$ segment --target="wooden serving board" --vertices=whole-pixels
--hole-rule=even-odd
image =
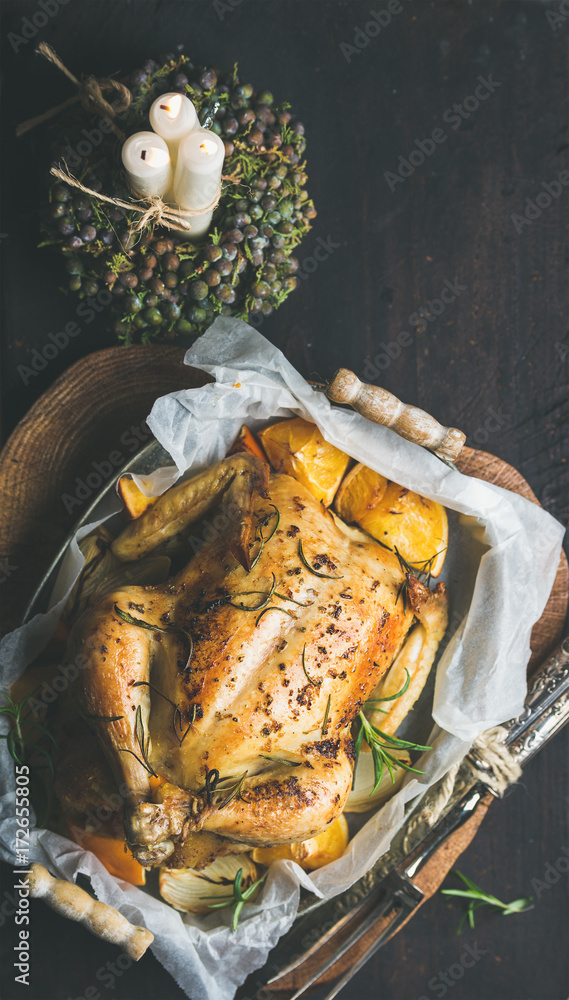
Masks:
[[[180,347],[152,346],[101,350],[75,363],[42,396],[16,428],[0,454],[0,571],[4,582],[2,633],[19,625],[25,606],[79,516],[101,487],[115,476],[121,465],[151,438],[144,422],[156,397],[172,391],[201,385],[210,379],[202,372],[183,365],[184,352]],[[560,640],[567,610],[569,582],[568,562],[563,554],[546,610],[532,631],[532,665],[538,664]],[[450,838],[416,879],[428,899],[438,888],[457,859],[472,840],[490,803],[485,801],[467,825]],[[535,503],[539,503],[525,480],[514,468],[487,452],[465,448],[457,463],[461,471],[519,493]],[[351,964],[382,928],[377,924],[328,976],[332,979]],[[310,961],[271,988],[276,992],[303,984],[311,970]],[[320,963],[325,952],[323,948],[312,961]],[[336,938],[327,947],[332,954],[337,944]]]

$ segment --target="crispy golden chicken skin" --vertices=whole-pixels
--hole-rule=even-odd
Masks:
[[[168,492],[114,542],[114,552],[125,559],[137,558],[167,536],[202,516],[222,499],[225,530],[215,531],[182,572],[158,587],[129,587],[110,594],[76,623],[70,647],[88,658],[77,682],[77,701],[102,745],[119,784],[126,784],[125,829],[132,852],[145,865],[160,864],[190,832],[204,830],[254,846],[292,842],[312,838],[343,811],[353,776],[351,722],[392,662],[412,625],[436,604],[447,614],[443,584],[433,593],[415,580],[406,605],[396,597],[404,576],[396,556],[361,531],[347,527],[292,477],[272,474],[267,484],[265,464],[253,456],[238,454]],[[157,791],[152,771],[166,780]]]

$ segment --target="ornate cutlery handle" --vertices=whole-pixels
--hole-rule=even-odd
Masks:
[[[506,724],[509,732],[506,742],[511,752],[522,766],[557,732],[569,721],[569,636],[567,636],[540,667],[531,679],[526,699],[524,712],[518,718]]]
[[[465,441],[465,434],[457,428],[449,428],[442,425],[433,417],[421,409],[405,404],[388,391],[380,387],[361,382],[353,372],[344,368],[339,368],[325,391],[331,401],[338,403],[349,404],[358,412],[375,423],[390,427],[404,438],[431,450],[440,458],[451,463],[459,456]]]
[[[503,725],[509,731],[506,744],[520,766],[524,766],[569,720],[569,637],[568,635],[538,669],[532,678],[526,699],[524,712],[516,719]],[[461,799],[431,831],[396,870],[408,878],[412,878],[454,830],[467,821],[490,788],[484,784],[484,772],[491,772],[491,765],[473,748],[466,758],[474,761],[480,777],[465,793]]]

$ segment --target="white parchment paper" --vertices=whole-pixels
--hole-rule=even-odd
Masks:
[[[247,324],[221,316],[187,354],[184,361],[213,375],[216,381],[201,388],[172,393],[157,400],[147,421],[152,431],[174,460],[175,466],[138,480],[148,494],[161,492],[185,472],[202,468],[224,457],[244,421],[254,429],[272,418],[301,415],[315,422],[328,441],[396,482],[440,502],[455,513],[453,534],[456,551],[450,553],[451,635],[437,664],[429,751],[419,762],[426,774],[408,779],[398,794],[363,825],[341,859],[309,876],[291,861],[274,864],[260,898],[244,910],[236,933],[229,928],[230,913],[221,910],[204,917],[183,916],[143,891],[113,878],[92,854],[48,830],[33,830],[30,840],[30,858],[46,865],[53,874],[73,881],[79,871],[89,875],[97,897],[117,907],[129,920],[147,926],[155,935],[152,951],[192,1000],[229,1000],[248,974],[263,965],[271,948],[293,923],[301,885],[326,898],[342,892],[365,873],[386,850],[404,818],[405,808],[462,757],[480,732],[519,714],[523,706],[531,626],[539,619],[553,585],[564,528],[540,508],[517,495],[452,470],[428,452],[349,410],[334,409],[324,395],[313,390],[277,349]],[[0,689],[10,686],[51,636],[66,597],[80,569],[83,560],[74,541],[60,573],[52,609],[6,637],[0,646]],[[16,830],[13,764],[3,740],[0,744],[0,855],[14,865]]]

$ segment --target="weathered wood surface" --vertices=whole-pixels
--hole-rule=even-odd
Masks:
[[[400,11],[353,53],[341,49],[388,3],[368,0],[244,0],[240,3],[186,0],[104,0],[65,4],[36,35],[11,45],[9,32],[21,35],[22,19],[38,12],[37,0],[2,3],[4,68],[2,224],[3,292],[3,425],[5,438],[47,387],[76,360],[114,342],[105,311],[89,322],[76,315],[77,300],[59,292],[66,279],[61,262],[38,248],[37,208],[43,195],[45,152],[39,134],[15,143],[15,124],[69,97],[71,84],[32,52],[40,39],[50,42],[74,73],[112,74],[182,42],[198,61],[229,67],[238,58],[243,77],[289,101],[306,124],[309,186],[319,213],[312,233],[300,248],[301,278],[297,292],[261,328],[306,377],[324,381],[341,365],[431,413],[443,424],[465,430],[468,445],[488,450],[520,471],[544,506],[566,523],[569,517],[567,284],[562,265],[566,251],[566,188],[531,220],[525,215],[528,204],[567,167],[567,16],[557,15],[559,0],[437,0],[402,0]],[[481,831],[459,862],[464,871],[503,899],[534,893],[537,908],[524,916],[504,918],[481,911],[475,930],[454,935],[460,907],[438,893],[345,990],[346,1000],[410,1000],[450,995],[456,1000],[556,1000],[569,994],[569,955],[565,942],[569,905],[565,875],[537,894],[531,882],[556,866],[568,836],[567,730],[530,764],[519,787],[489,811]],[[149,1000],[183,997],[181,992],[150,954],[131,968],[118,968],[116,951],[32,903],[34,971],[30,988],[14,986],[11,967],[15,925],[10,915],[3,928],[2,996],[42,1000],[90,997]],[[57,544],[72,520],[59,500],[53,529],[38,516],[29,537],[38,565],[29,572],[29,584],[40,574],[47,532]],[[19,372],[69,320],[78,321],[82,332],[26,382]],[[447,136],[408,177],[388,184],[384,175],[441,126]],[[91,460],[105,461],[107,453],[94,427],[87,452],[57,496],[92,471]],[[497,85],[479,107],[449,120],[447,112],[473,94],[481,76]],[[49,476],[65,443],[46,437],[41,465],[20,477]],[[25,570],[9,572],[0,592],[1,603],[15,609]],[[116,426],[119,436],[145,417],[147,404]],[[459,965],[466,943],[482,951],[472,968]],[[2,889],[10,891],[12,876],[5,868]],[[19,538],[22,568],[26,539]],[[440,311],[441,292],[451,301]]]

